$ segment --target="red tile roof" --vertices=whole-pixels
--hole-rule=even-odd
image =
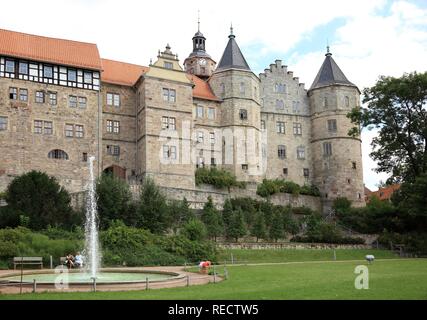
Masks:
[[[101,78],[103,82],[129,86],[133,86],[142,74],[148,71],[149,68],[144,66],[117,61],[106,59],[101,59],[103,72],[102,70]]]
[[[372,192],[371,192],[370,196],[375,196],[379,198],[381,200],[389,200],[394,192],[399,189],[401,185],[399,184],[394,184],[384,188],[379,188],[379,190]]]
[[[216,101],[220,101],[220,99],[214,95],[214,94],[209,84],[203,80],[196,76],[188,73],[187,77],[194,82],[195,86],[193,89],[193,97],[203,99],[211,100]]]
[[[101,70],[101,61],[96,44],[46,37],[0,29],[0,54],[8,56],[53,63],[90,69]]]

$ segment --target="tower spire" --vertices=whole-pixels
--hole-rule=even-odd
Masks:
[[[198,10],[198,32],[200,32],[200,10]]]
[[[235,34],[234,36],[232,21],[231,23],[230,28],[230,33],[229,38],[235,38]]]
[[[327,40],[327,45],[326,50],[327,48],[327,54],[326,52],[325,56],[332,56],[332,54],[330,52],[330,48],[328,38]]]

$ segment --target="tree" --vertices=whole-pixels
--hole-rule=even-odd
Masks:
[[[258,211],[255,218],[255,222],[252,227],[251,234],[251,235],[256,237],[256,238],[257,243],[260,238],[262,239],[266,238],[267,234],[266,226],[265,221],[264,214],[260,211]]]
[[[278,239],[282,238],[284,234],[283,222],[282,215],[277,211],[273,213],[271,227],[270,225],[270,230],[269,234],[270,238],[276,242],[277,242]]]
[[[182,229],[182,233],[190,240],[195,241],[200,241],[204,240],[207,234],[207,231],[205,226],[200,220],[193,218],[194,219],[190,219],[186,224],[185,223]]]
[[[159,234],[165,232],[169,225],[169,212],[165,197],[160,190],[150,178],[145,179],[141,189],[140,200],[137,210],[137,227],[148,229],[153,233]]]
[[[212,200],[211,196],[208,197],[208,202],[205,203],[201,217],[202,222],[205,224],[207,230],[208,236],[212,238],[216,241],[216,238],[222,234],[222,224],[221,217],[218,211],[215,207]]]
[[[231,201],[228,197],[224,202],[222,215],[224,224],[226,226],[230,223],[232,214],[233,214],[233,206]]]
[[[229,228],[228,226],[228,235],[230,238],[234,238],[237,243],[239,238],[245,236],[247,232],[246,226],[244,222],[244,219],[243,214],[241,210],[235,210],[231,216]]]
[[[406,181],[412,182],[420,175],[427,172],[427,73],[418,73],[414,72],[398,78],[382,76],[373,87],[365,89],[363,102],[367,104],[367,108],[362,109],[355,107],[348,116],[356,126],[348,133],[353,136],[357,136],[360,132],[359,125],[370,129],[374,128],[379,130],[378,135],[372,140],[373,152],[369,155],[378,162],[377,172],[384,172],[392,174],[387,183]]]
[[[28,226],[34,230],[39,230],[44,229],[49,225],[55,226],[70,227],[73,221],[73,212],[70,204],[71,198],[68,192],[62,187],[59,184],[55,178],[49,176],[45,173],[37,171],[31,171],[16,178],[9,184],[6,194],[6,200],[10,209],[15,211],[19,215],[23,215],[29,218]]]
[[[123,180],[112,175],[108,174],[103,174],[97,181],[96,189],[98,210],[100,222],[100,228],[105,229],[109,227],[111,221],[119,219],[123,221],[127,225],[132,227],[135,223],[135,218],[130,209],[130,204],[132,197],[128,184]]]
[[[180,201],[181,200],[174,200],[170,201],[169,206],[169,217],[170,221],[169,224],[171,225],[174,232],[176,234],[179,228],[180,228],[189,221],[195,217],[193,211],[189,208],[189,204],[185,196],[184,199]]]

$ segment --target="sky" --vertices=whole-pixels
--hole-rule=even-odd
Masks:
[[[194,0],[164,0],[160,1],[104,0],[43,0],[33,1],[15,0],[2,2],[2,13],[0,17],[0,28],[46,36],[97,43],[101,57],[147,66],[152,58],[154,62],[159,50],[163,50],[168,42],[182,63],[192,50],[192,37],[197,30],[198,11],[200,11],[200,28],[207,39],[206,46],[207,52],[218,62],[227,43],[230,26],[232,22],[238,44],[255,74],[259,74],[278,58],[309,88],[323,61],[327,43],[329,44],[334,58],[349,80],[361,89],[374,85],[380,75],[400,77],[403,73],[415,71],[422,72],[427,71],[427,0],[360,0],[356,1],[340,0],[265,0],[261,1],[225,0],[206,1]],[[365,185],[376,191],[378,182],[387,178],[385,173],[378,174],[373,171],[377,164],[368,156],[371,151],[370,142],[377,132],[364,130],[362,134],[362,148]]]

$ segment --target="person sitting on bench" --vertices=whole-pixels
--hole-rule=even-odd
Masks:
[[[74,267],[74,256],[71,254],[69,254],[66,256],[65,263],[69,270],[70,269]]]
[[[79,253],[81,252],[77,252],[76,257],[75,255],[74,263],[75,267],[80,268],[84,267],[83,266],[83,256]]]

